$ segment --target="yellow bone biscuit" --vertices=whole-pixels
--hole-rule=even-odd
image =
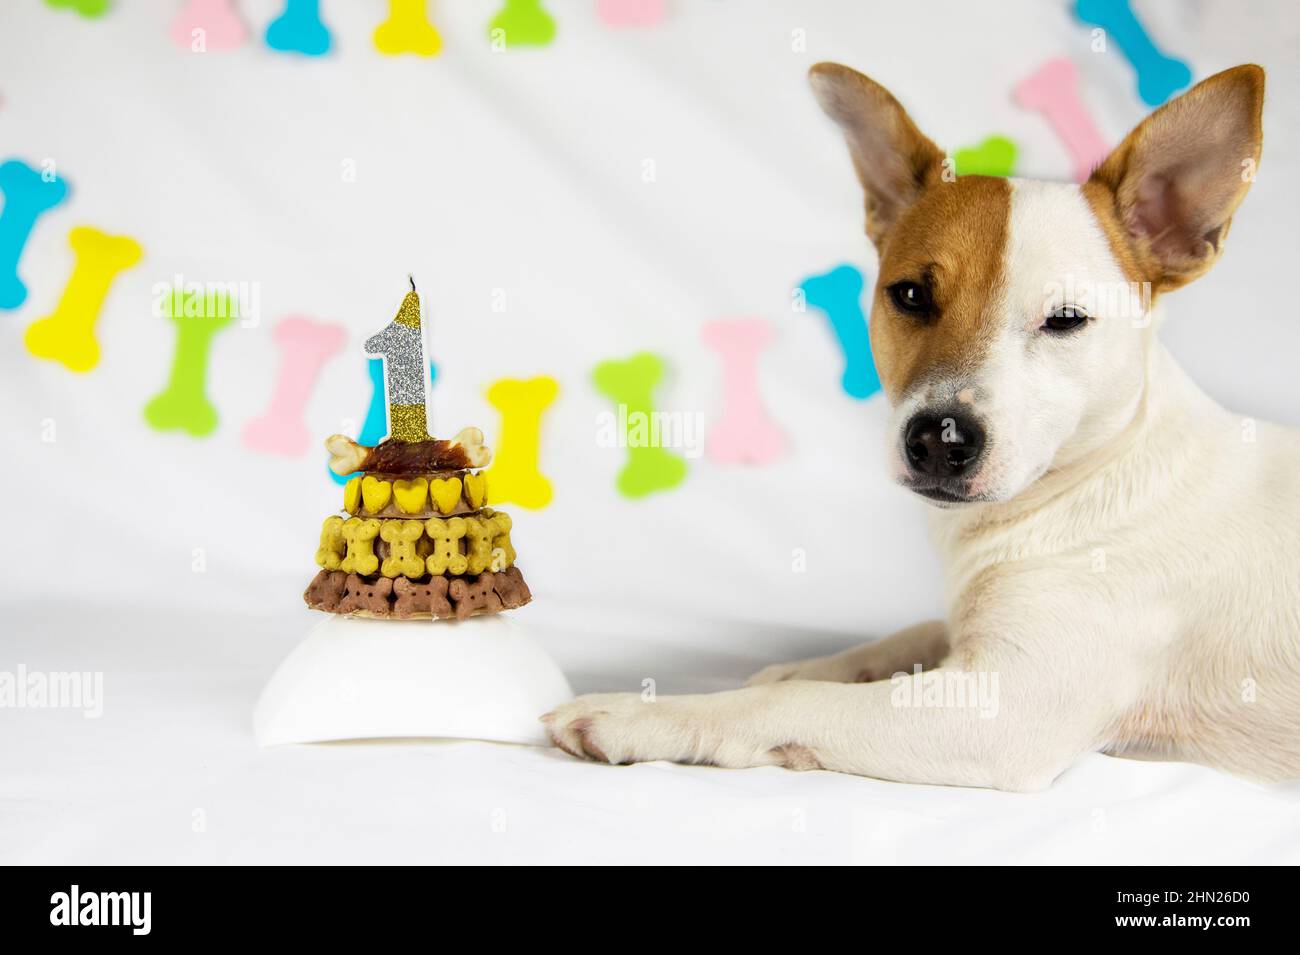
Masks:
[[[483,514],[496,522],[497,533],[492,542],[492,548],[495,563],[496,552],[501,551],[503,558],[502,566],[495,569],[500,570],[513,565],[517,555],[511,543],[510,534],[512,527],[512,519],[506,514],[486,509]]]
[[[316,563],[326,570],[333,571],[340,569],[341,561],[346,552],[346,545],[343,538],[343,518],[336,516],[330,516],[323,523],[320,539],[320,544],[315,556]]]
[[[429,482],[429,492],[440,513],[445,514],[456,508],[461,499],[462,485],[460,478],[455,477],[447,479],[435,479]]]
[[[374,573],[378,569],[379,559],[373,552],[374,541],[380,530],[379,520],[353,517],[343,521],[342,535],[347,543],[347,553],[341,562],[340,569],[346,572],[366,576]]]
[[[352,478],[345,484],[344,491],[344,500],[343,509],[349,513],[354,514],[359,510],[361,493],[362,479],[361,475]]]
[[[390,481],[380,480],[368,475],[363,478],[361,488],[361,494],[366,511],[373,514],[383,510],[390,501],[392,493],[392,485]]]
[[[464,492],[467,503],[474,509],[479,509],[487,503],[487,477],[483,474],[467,473],[464,479]]]
[[[467,560],[460,550],[461,541],[467,530],[465,518],[455,517],[448,520],[437,518],[430,518],[425,523],[425,530],[433,548],[425,560],[429,574],[438,575],[449,573],[455,575],[464,574],[467,566]]]
[[[408,514],[417,514],[425,510],[428,494],[429,483],[423,476],[412,480],[404,480],[400,479],[393,482],[393,496],[399,509]]]
[[[485,514],[478,517],[466,518],[466,555],[469,574],[478,574],[490,568],[494,561],[493,551],[498,549],[498,540],[509,531],[511,524],[510,520],[505,514]]]
[[[426,563],[417,553],[417,544],[424,532],[424,523],[416,520],[384,520],[380,533],[381,539],[387,543],[389,548],[389,556],[383,561],[381,571],[384,576],[392,578],[403,576],[415,579],[425,576]]]

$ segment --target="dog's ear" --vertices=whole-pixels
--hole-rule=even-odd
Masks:
[[[848,144],[856,172],[866,194],[866,232],[878,249],[882,249],[888,231],[928,185],[940,181],[944,153],[919,131],[905,111],[886,89],[865,76],[845,66],[825,62],[814,65],[809,72],[809,81],[820,106],[841,128]]]
[[[1243,65],[1214,75],[1151,114],[1133,130],[1092,175],[1086,187],[1091,197],[1099,194],[1111,207],[1145,277],[1160,291],[1176,288],[1206,272],[1220,255],[1234,213],[1253,180],[1262,145],[1261,115],[1264,89],[1264,71],[1256,65]]]

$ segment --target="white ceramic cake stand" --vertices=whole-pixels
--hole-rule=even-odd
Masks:
[[[502,613],[454,621],[402,621],[330,616],[315,626],[305,640],[282,662],[262,692],[254,713],[254,732],[258,745],[386,738],[461,738],[532,744],[547,742],[539,716],[573,696],[568,682],[553,660],[521,625]]]

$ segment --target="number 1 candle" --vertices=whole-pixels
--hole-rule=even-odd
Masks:
[[[427,429],[426,394],[426,359],[419,296],[412,278],[411,289],[405,296],[394,319],[382,330],[365,341],[366,354],[383,358],[390,437],[399,441],[414,442],[433,440]]]

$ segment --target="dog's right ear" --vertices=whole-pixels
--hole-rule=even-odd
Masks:
[[[808,80],[821,107],[841,128],[848,144],[856,172],[866,194],[866,233],[880,251],[890,229],[927,186],[941,180],[944,154],[919,131],[906,112],[886,89],[860,73],[839,64],[824,62],[812,66]]]

